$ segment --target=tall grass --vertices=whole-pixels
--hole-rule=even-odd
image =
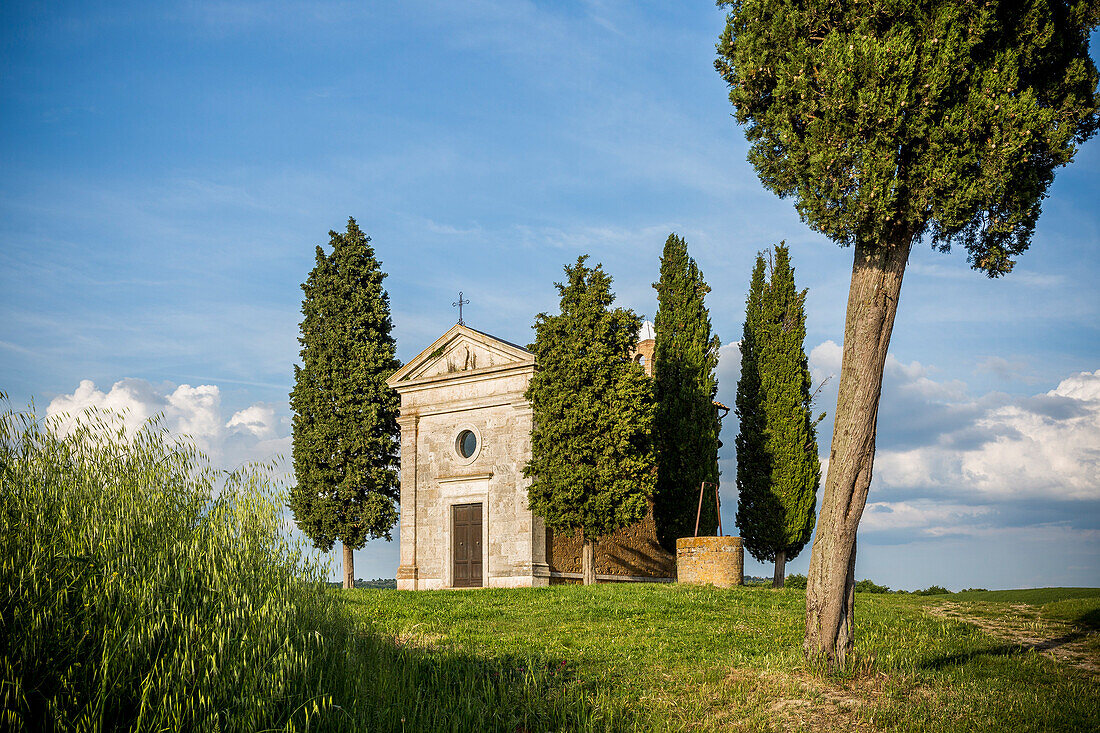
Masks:
[[[285,498],[259,466],[228,474],[214,470],[192,445],[174,440],[153,421],[133,436],[107,414],[90,413],[63,434],[55,425],[40,425],[32,414],[7,411],[0,416],[0,729],[119,730],[454,730],[615,730],[630,726],[620,703],[576,680],[564,661],[538,654],[474,653],[398,640],[353,617],[339,593],[326,588],[327,571],[289,541],[281,519]]]
[[[344,617],[336,599],[324,589],[322,567],[299,560],[298,548],[288,544],[280,523],[282,499],[259,467],[228,474],[215,472],[191,444],[171,441],[154,421],[129,437],[120,421],[94,412],[80,419],[67,435],[37,422],[32,414],[7,412],[0,419],[0,693],[5,725],[90,730],[109,728],[168,729],[260,729],[304,722],[333,703],[309,665],[325,652],[326,636]]]

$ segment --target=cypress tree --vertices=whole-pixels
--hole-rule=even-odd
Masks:
[[[804,346],[805,330],[804,291],[797,291],[786,245],[775,247],[775,261],[770,282],[766,281],[764,255],[758,255],[751,280],[741,347],[742,360],[736,407],[741,423],[737,440],[737,480],[739,492],[737,523],[746,548],[758,561],[775,563],[773,587],[783,587],[786,561],[795,558],[809,540],[814,527],[816,494],[821,476],[811,404],[811,381]]]
[[[772,519],[781,511],[775,496],[770,490],[771,462],[766,445],[766,418],[762,408],[764,401],[761,389],[758,337],[763,319],[766,282],[764,256],[758,253],[751,278],[742,337],[739,346],[741,359],[740,372],[735,402],[735,412],[739,420],[739,431],[735,441],[737,460],[736,482],[739,494],[736,521],[745,546],[753,556],[759,557],[760,548],[779,544],[775,532],[778,524]]]
[[[536,341],[531,347],[539,366],[525,394],[533,409],[532,455],[523,472],[532,480],[528,491],[530,509],[545,520],[547,526],[558,532],[582,532],[584,543],[582,573],[585,584],[595,583],[595,543],[599,538],[644,518],[653,492],[655,467],[650,434],[654,409],[651,383],[642,366],[628,359],[637,342],[640,319],[632,310],[612,307],[611,277],[599,266],[588,268],[582,255],[573,266],[565,266],[566,282],[556,284],[560,297],[560,315],[539,314],[535,321]]]
[[[654,384],[657,403],[653,432],[658,469],[654,502],[654,513],[659,541],[667,550],[674,551],[676,538],[694,535],[701,482],[718,483],[719,424],[714,400],[717,390],[716,370],[721,340],[711,333],[711,325],[704,299],[710,290],[694,260],[688,254],[686,241],[672,233],[666,241],[661,259],[660,278],[653,286],[658,292],[658,309],[655,317]],[[700,535],[710,535],[716,532],[718,519],[716,505],[711,501],[704,501],[699,526]]]
[[[961,244],[974,268],[994,278],[1010,273],[1017,257],[1027,250],[1056,169],[1071,162],[1079,147],[1100,128],[1097,69],[1089,53],[1089,34],[1100,22],[1100,5],[1094,0],[962,0],[835,3],[824,0],[719,0],[730,12],[717,48],[716,68],[730,86],[729,98],[750,144],[749,158],[764,185],[781,197],[791,197],[803,221],[853,252],[841,371],[829,464],[807,578],[805,654],[840,668],[853,645],[856,536],[872,477],[882,377],[909,252],[923,237],[942,252]]]
[[[302,366],[295,365],[295,386],[289,397],[292,410],[293,459],[297,483],[291,490],[289,506],[299,527],[321,551],[329,552],[337,540],[343,544],[344,588],[354,587],[353,550],[362,547],[369,538],[391,538],[390,531],[397,521],[399,428],[397,424],[399,397],[384,382],[398,367],[388,296],[381,283],[386,276],[367,237],[350,217],[345,234],[330,231],[331,255],[316,247],[315,266],[302,286],[304,293],[299,341]]]

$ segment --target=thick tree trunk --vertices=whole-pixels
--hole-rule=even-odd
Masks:
[[[828,469],[811,556],[807,587],[805,654],[809,659],[821,659],[831,668],[843,667],[853,644],[853,613],[856,534],[870,484],[875,447],[877,414],[885,362],[912,237],[903,235],[898,243],[878,247],[856,244],[847,310],[840,383]]]
[[[773,588],[778,589],[784,587],[785,579],[785,573],[786,553],[782,551],[776,554],[773,578]]]
[[[343,550],[343,589],[351,589],[355,587],[353,549],[346,544],[342,544]]]
[[[584,585],[592,585],[596,583],[595,559],[595,541],[585,538],[582,551],[582,581]]]

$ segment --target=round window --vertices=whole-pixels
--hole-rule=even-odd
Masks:
[[[464,458],[471,458],[475,453],[477,449],[477,437],[473,431],[469,430],[464,430],[458,434],[456,441],[456,451]]]

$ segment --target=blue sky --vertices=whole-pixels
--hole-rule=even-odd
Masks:
[[[837,372],[851,255],[800,224],[791,204],[765,191],[746,160],[746,145],[711,61],[724,14],[709,3],[512,3],[14,3],[0,9],[0,387],[44,414],[93,404],[128,408],[136,417],[163,410],[174,429],[189,433],[225,466],[289,451],[289,409],[301,291],[315,248],[352,215],[371,236],[386,271],[401,359],[410,359],[454,322],[453,300],[464,291],[469,325],[526,344],[535,313],[554,309],[562,265],[587,252],[614,276],[619,302],[652,319],[659,250],[670,230],[684,236],[711,285],[711,319],[724,344],[720,398],[732,403],[745,294],[754,254],[782,239],[790,243],[799,286],[809,288],[807,348],[817,380]],[[1011,276],[993,282],[968,269],[964,253],[941,254],[918,245],[906,274],[883,395],[876,474],[860,535],[857,574],[894,587],[1100,585],[1100,246],[1100,142],[1085,143],[1072,166],[1058,172],[1032,245]],[[375,542],[357,553],[357,576],[393,577],[397,543]],[[733,418],[724,429],[725,524],[733,527]],[[821,390],[820,407],[833,412],[836,379]],[[789,568],[805,570],[809,548]],[[820,441],[827,456],[830,419]]]

